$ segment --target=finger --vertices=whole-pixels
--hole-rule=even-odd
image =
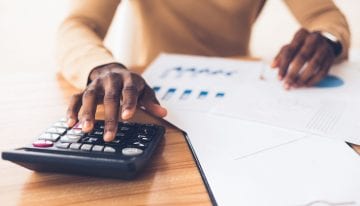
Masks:
[[[334,61],[330,59],[326,59],[321,67],[319,72],[308,80],[305,85],[310,87],[315,85],[321,81],[328,73],[333,62]]]
[[[270,67],[274,69],[278,67],[279,67],[280,61],[280,57],[279,59],[281,52],[278,52],[278,53],[273,60],[270,66]]]
[[[319,69],[324,63],[325,58],[326,56],[323,49],[319,49],[321,50],[316,51],[314,56],[311,59],[298,77],[296,83],[298,86],[302,86],[306,84],[305,83],[309,81],[309,80]]]
[[[82,101],[81,102],[82,93],[79,93],[72,96],[67,110],[67,123],[69,127],[73,127],[76,123],[78,120],[78,114],[81,107]]]
[[[97,104],[97,97],[98,89],[95,82],[92,83],[85,91],[82,97],[82,103],[83,101],[81,118],[82,128],[83,132],[90,132],[93,128],[95,119],[95,115]]]
[[[142,78],[138,78],[134,75],[130,75],[124,78],[124,85],[122,91],[122,100],[123,98],[122,107],[122,119],[126,120],[131,118],[134,114],[136,110],[137,100],[138,102],[139,91],[143,90],[144,84]]]
[[[286,45],[288,46],[284,46],[281,52],[279,59],[279,67],[278,76],[279,80],[283,80],[283,79],[285,76],[289,65],[291,61],[296,53],[296,49],[292,47],[289,46],[291,45]]]
[[[300,46],[304,41],[306,37],[309,33],[308,31],[304,29],[300,29],[294,36],[294,37],[289,45],[295,49],[299,48]],[[271,66],[273,68],[279,67],[281,62],[282,51],[280,50],[281,51],[277,54],[272,63]]]
[[[296,80],[297,77],[301,69],[304,65],[311,57],[315,51],[317,43],[320,39],[317,33],[311,33],[306,39],[304,43],[299,52],[295,55],[294,59],[290,65],[288,69],[287,73],[284,79],[285,82],[284,85],[285,88],[288,89],[295,84]]]
[[[122,82],[120,78],[117,74],[111,74],[109,78],[108,77],[104,86],[105,93],[103,101],[104,103],[105,123],[104,140],[108,142],[113,140],[115,137],[117,131],[119,112],[120,103],[121,87]]]
[[[158,117],[165,117],[167,114],[167,110],[163,107],[161,106],[159,102],[156,98],[154,91],[147,85],[145,85],[143,93],[143,95],[141,95],[140,100],[139,99],[141,105],[148,111],[152,114]]]

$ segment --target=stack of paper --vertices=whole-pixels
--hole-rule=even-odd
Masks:
[[[213,58],[163,54],[144,72],[144,77],[154,89],[161,104],[168,108],[169,114],[166,119],[187,132],[188,138],[209,186],[214,202],[223,205],[346,205],[360,205],[360,158],[343,140],[359,144],[360,140],[360,94],[357,89],[360,85],[360,71],[350,64],[333,69],[331,75],[314,88],[300,89],[288,92],[283,90],[280,83],[276,79],[276,73],[260,62],[250,62]]]

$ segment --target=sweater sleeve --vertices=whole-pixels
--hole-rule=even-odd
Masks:
[[[57,61],[58,63],[60,72],[66,80],[70,82],[74,86],[79,89],[84,89],[87,84],[90,72],[96,67],[105,64],[116,62],[110,51],[104,47],[103,40],[105,36],[116,10],[121,0],[71,0],[70,14],[63,22],[58,30],[56,52]]]
[[[319,31],[331,33],[333,35],[339,40],[342,46],[342,50],[341,54],[337,57],[336,61],[340,61],[347,58],[350,45],[350,33],[348,24],[346,19],[342,13],[334,3],[333,1],[329,0],[284,0],[286,4],[300,24],[303,27],[311,31]]]

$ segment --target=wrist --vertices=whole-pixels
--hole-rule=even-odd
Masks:
[[[320,32],[320,33],[325,39],[329,44],[330,46],[333,50],[336,57],[340,55],[342,52],[342,45],[337,37],[332,34],[328,32]]]
[[[88,83],[89,83],[93,80],[97,78],[97,77],[105,72],[123,72],[121,71],[128,69],[122,64],[117,62],[113,62],[113,63],[106,64],[95,67],[90,73],[89,75],[89,79]]]

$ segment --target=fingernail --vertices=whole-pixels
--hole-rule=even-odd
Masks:
[[[281,80],[283,79],[281,75],[278,75],[278,80],[282,81]]]
[[[83,129],[86,130],[90,130],[91,129],[91,125],[90,121],[88,121],[86,120],[83,125]]]
[[[107,142],[109,142],[113,140],[114,134],[113,132],[109,131],[107,131],[104,135],[104,140]]]
[[[276,62],[274,61],[276,60],[272,61],[271,66],[271,68],[275,68],[276,66]]]
[[[290,84],[286,83],[285,82],[284,87],[287,91],[288,90],[290,89]]]
[[[67,121],[67,125],[70,127],[72,127],[76,122],[77,121],[71,118],[70,117]]]
[[[167,114],[167,109],[158,104],[154,104],[155,108],[155,112],[154,110],[156,116],[161,117],[165,117]]]
[[[127,109],[125,109],[122,113],[122,119],[128,119],[132,116],[129,115],[131,115],[129,110]]]
[[[167,115],[167,109],[163,107],[160,106],[161,110],[161,116],[164,117]]]

